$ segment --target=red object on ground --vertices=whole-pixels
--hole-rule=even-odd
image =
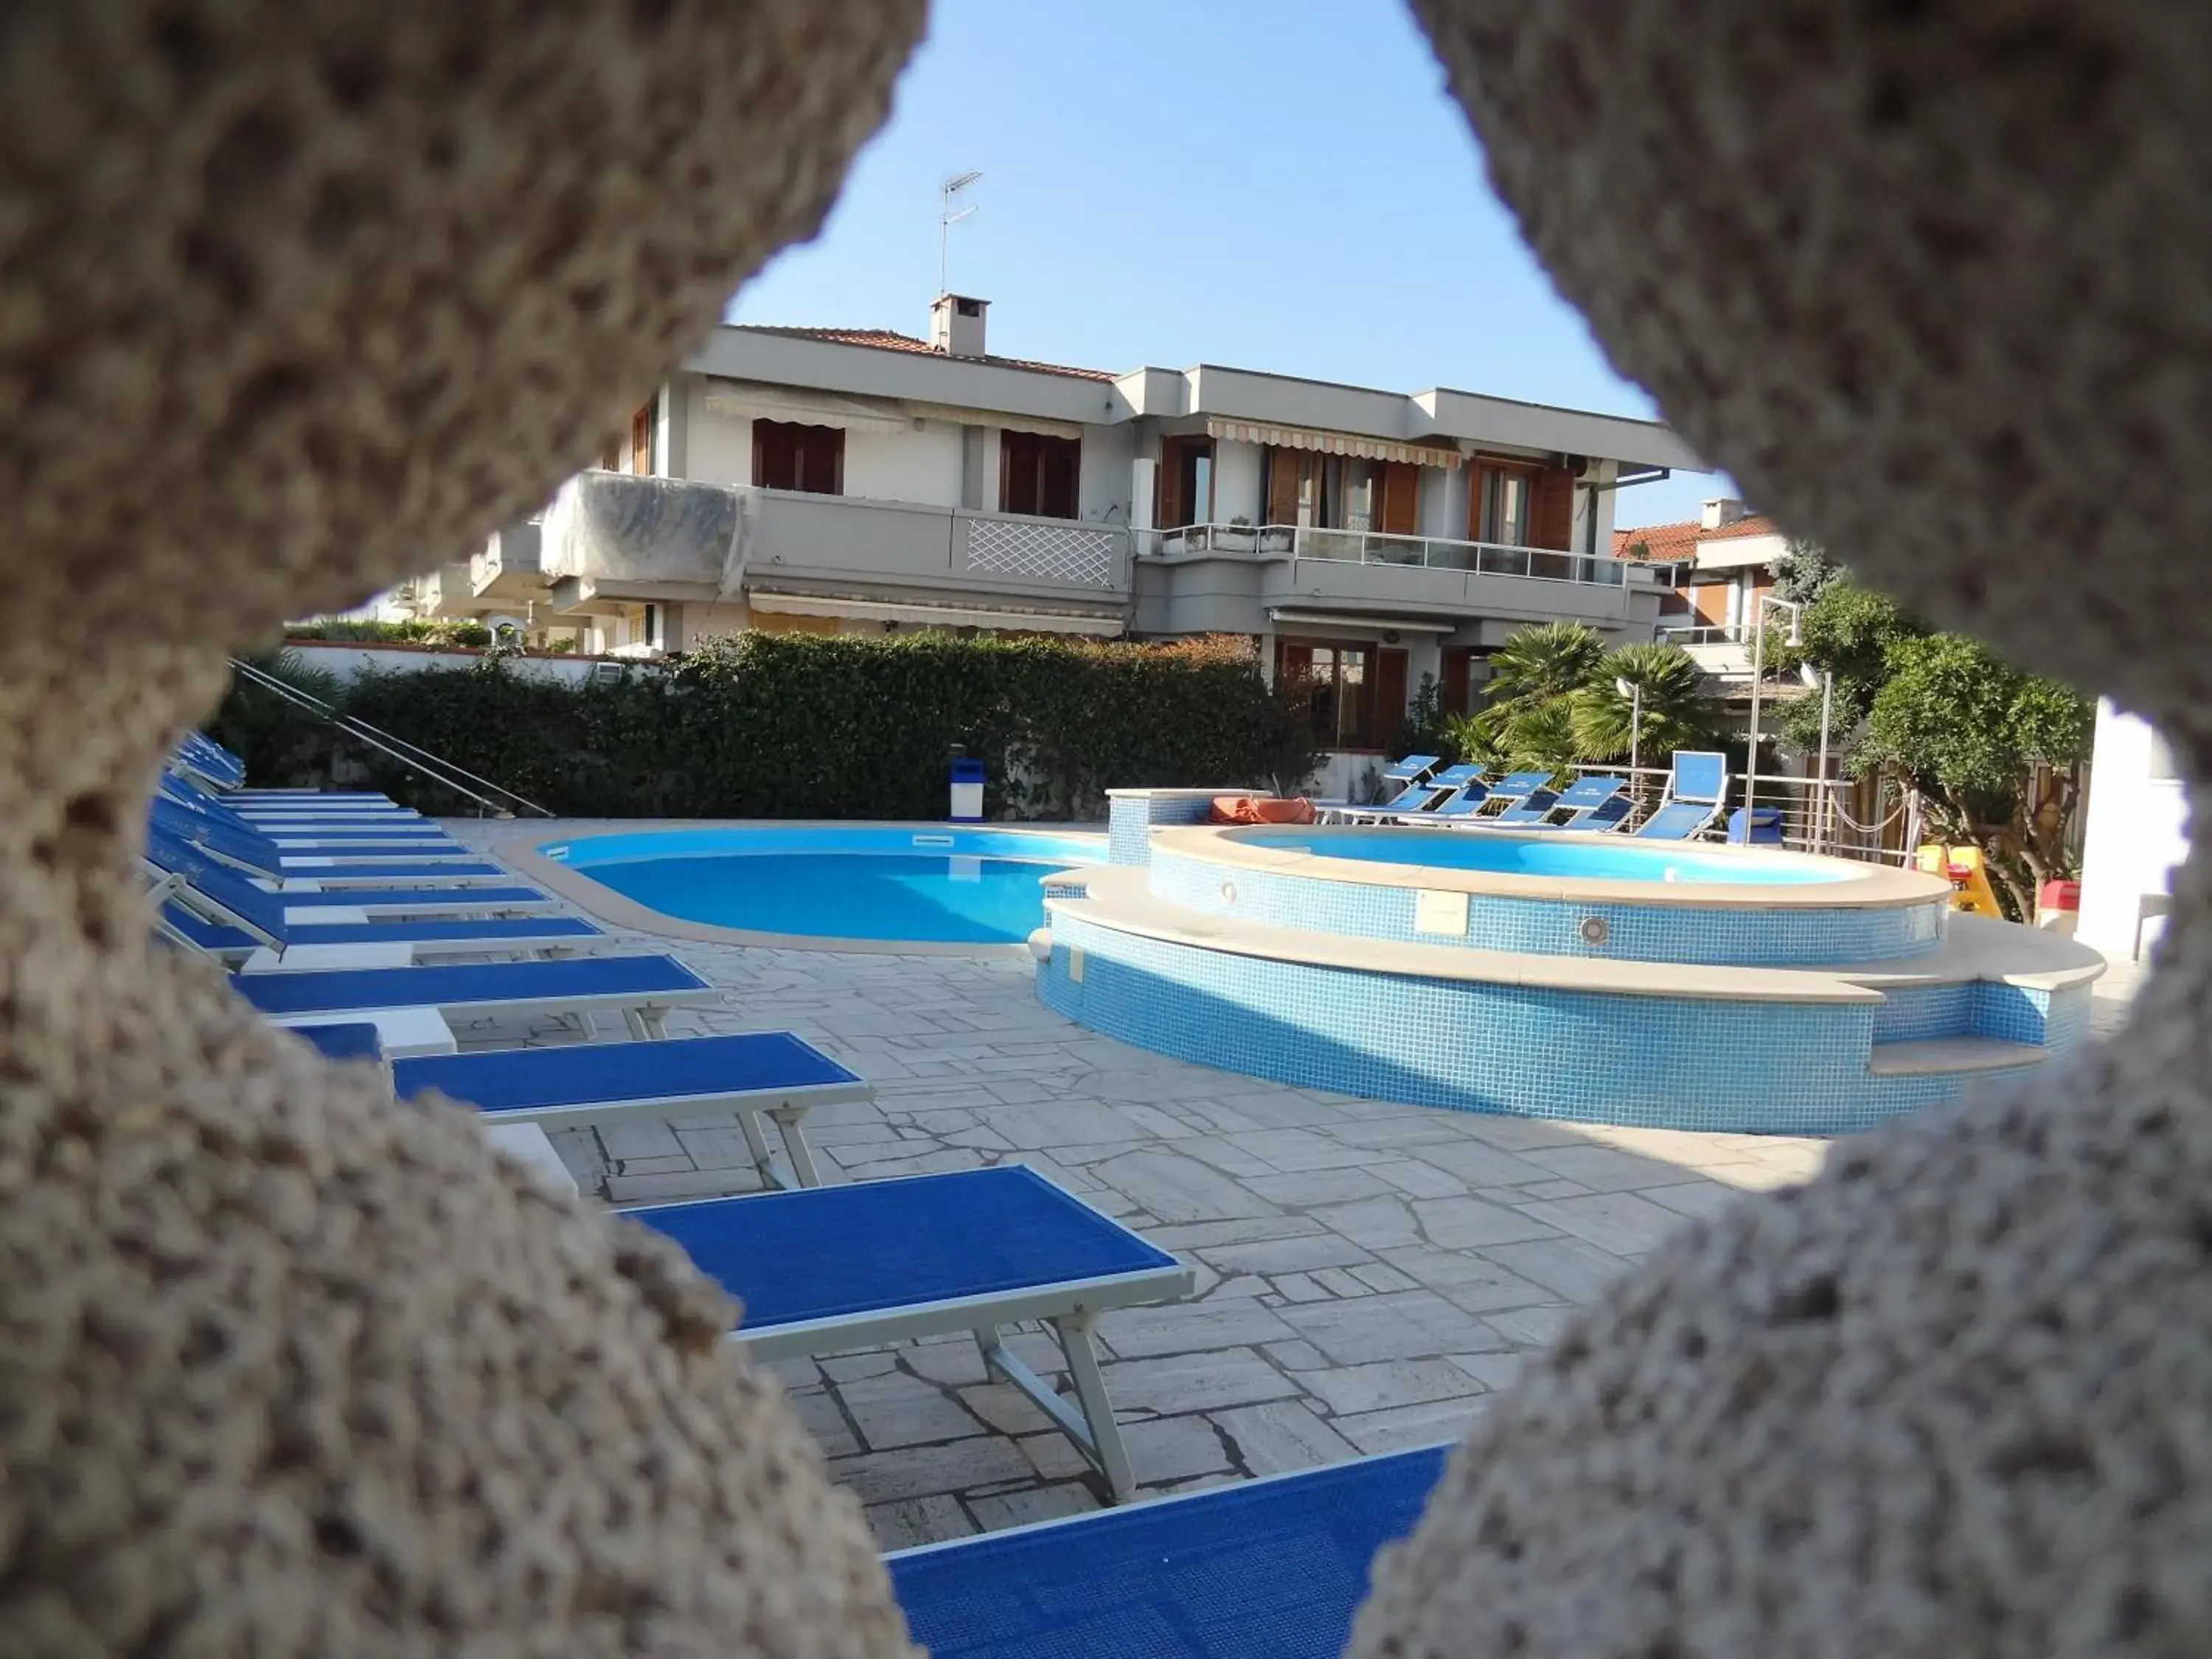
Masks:
[[[2039,891],[2038,908],[2039,912],[2078,912],[2081,906],[2081,883],[2072,880],[2052,880],[2043,883]]]
[[[1300,824],[1314,823],[1316,814],[1312,801],[1303,798],[1285,799],[1243,796],[1220,796],[1212,800],[1210,815],[1212,823],[1236,824]]]

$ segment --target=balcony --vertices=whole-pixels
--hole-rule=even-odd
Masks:
[[[981,607],[988,611],[1057,610],[1084,617],[1122,613],[1129,596],[1129,535],[1124,528],[921,504],[591,472],[565,485],[545,521],[544,574],[563,609],[582,609],[600,599],[733,600],[754,593],[835,596],[843,603]]]
[[[1364,616],[1381,614],[1459,628],[1479,623],[1508,629],[1528,623],[1572,620],[1607,631],[1644,629],[1656,618],[1661,593],[1644,572],[1608,557],[1437,538],[1294,526],[1211,525],[1146,533],[1148,591],[1138,620],[1149,631],[1178,632],[1206,628],[1242,631],[1266,626],[1265,617],[1277,609],[1322,610]]]
[[[469,568],[469,585],[476,599],[488,601],[522,603],[544,595],[545,586],[542,557],[541,525],[534,520],[502,529],[489,538],[484,548],[471,556]]]
[[[1159,556],[1245,555],[1266,558],[1289,558],[1514,577],[1607,587],[1626,586],[1630,566],[1608,556],[1580,555],[1550,550],[1432,538],[1303,526],[1202,525],[1174,531],[1152,532]]]
[[[1659,642],[1680,646],[1709,678],[1724,682],[1748,682],[1753,669],[1749,631],[1741,624],[1716,625],[1662,626],[1658,634]]]

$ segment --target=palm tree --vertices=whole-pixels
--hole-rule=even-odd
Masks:
[[[1678,750],[1717,746],[1726,728],[1722,704],[1705,691],[1705,674],[1686,651],[1671,644],[1636,644],[1613,652],[1571,698],[1574,738],[1582,759],[1613,762],[1630,756],[1632,738],[1645,760]],[[1637,696],[1622,695],[1617,681],[1636,687]]]
[[[1489,657],[1488,702],[1492,705],[1540,702],[1569,696],[1590,684],[1605,659],[1604,647],[1596,630],[1578,623],[1559,623],[1521,628]]]

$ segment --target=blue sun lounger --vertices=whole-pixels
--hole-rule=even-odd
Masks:
[[[1437,1446],[1381,1455],[893,1553],[885,1560],[911,1638],[936,1659],[1336,1659],[1345,1650],[1379,1549],[1410,1534],[1443,1471],[1448,1449]]]
[[[659,1039],[667,1013],[675,1008],[716,1006],[720,993],[684,964],[671,957],[654,955],[471,964],[327,970],[279,970],[233,976],[232,986],[249,1004],[273,1018],[325,1017],[313,1023],[334,1023],[384,1010],[428,1007],[459,1020],[539,1013],[577,1018],[588,1036],[599,1013],[620,1013],[634,1037]]]
[[[1672,757],[1669,780],[1661,805],[1632,834],[1640,839],[1687,840],[1701,833],[1723,814],[1729,783],[1725,755],[1712,751],[1677,751]]]
[[[1352,813],[1365,813],[1383,811],[1410,810],[1425,799],[1423,785],[1441,763],[1441,757],[1434,755],[1408,755],[1392,763],[1380,775],[1381,787],[1395,792],[1388,802],[1356,805],[1349,801],[1325,800],[1314,802],[1317,814],[1325,820]]]
[[[1541,820],[1551,810],[1557,795],[1547,787],[1552,775],[1546,769],[1529,769],[1511,773],[1490,787],[1483,812],[1464,816],[1459,822],[1474,827],[1504,826],[1522,829]],[[1486,809],[1494,806],[1500,810],[1492,811]]]
[[[327,1058],[338,1060],[365,1060],[381,1064],[386,1057],[379,1028],[372,1022],[304,1024],[289,1028],[293,1035],[309,1042]]]
[[[344,907],[292,905],[284,896],[267,892],[243,876],[195,854],[188,846],[157,831],[149,833],[143,860],[161,902],[160,926],[171,938],[237,966],[266,949],[281,955],[295,947],[380,945],[403,947],[410,961],[427,957],[565,949],[605,937],[604,930],[581,918],[535,915],[520,917],[426,915],[419,919],[378,919],[364,910],[349,915]]]
[[[307,883],[322,886],[394,884],[459,885],[485,882],[512,883],[514,875],[495,863],[471,858],[464,849],[425,854],[412,850],[383,855],[287,855],[264,833],[244,826],[232,815],[165,783],[149,812],[151,825],[206,851],[218,860],[280,884]]]
[[[988,1368],[1029,1397],[1103,1474],[1116,1502],[1131,1496],[1135,1486],[1091,1338],[1097,1316],[1110,1310],[1176,1299],[1189,1293],[1194,1276],[1175,1258],[1028,1169],[1005,1166],[623,1212],[678,1243],[701,1269],[744,1304],[738,1340],[759,1361],[822,1355],[936,1335],[972,1332]],[[1030,1319],[1051,1324],[1076,1392],[1070,1402],[1003,1346],[1000,1327]]]
[[[663,1119],[734,1112],[758,1173],[771,1186],[816,1188],[821,1180],[803,1132],[804,1118],[814,1106],[873,1098],[873,1089],[863,1079],[790,1032],[758,1032],[654,1042],[578,1044],[394,1060],[394,1089],[403,1100],[430,1089],[479,1109],[489,1121],[567,1128],[615,1121],[641,1115]],[[793,1173],[787,1179],[761,1133],[763,1116],[775,1121]]]
[[[1594,832],[1610,829],[1628,816],[1632,804],[1623,791],[1623,779],[1606,775],[1592,775],[1579,780],[1559,793],[1538,820],[1523,827]]]
[[[1399,801],[1412,798],[1410,805],[1401,807],[1395,802],[1370,807],[1346,808],[1337,816],[1352,822],[1419,822],[1432,817],[1437,811],[1470,786],[1479,783],[1482,769],[1479,764],[1461,763],[1444,769],[1399,795]]]

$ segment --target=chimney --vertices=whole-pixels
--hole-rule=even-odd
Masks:
[[[1714,498],[1705,501],[1702,505],[1701,526],[1705,530],[1717,530],[1737,522],[1746,516],[1746,505],[1742,500],[1735,498]]]
[[[933,302],[931,311],[930,345],[933,350],[957,357],[981,358],[986,356],[986,315],[989,301],[972,297],[943,294]]]

